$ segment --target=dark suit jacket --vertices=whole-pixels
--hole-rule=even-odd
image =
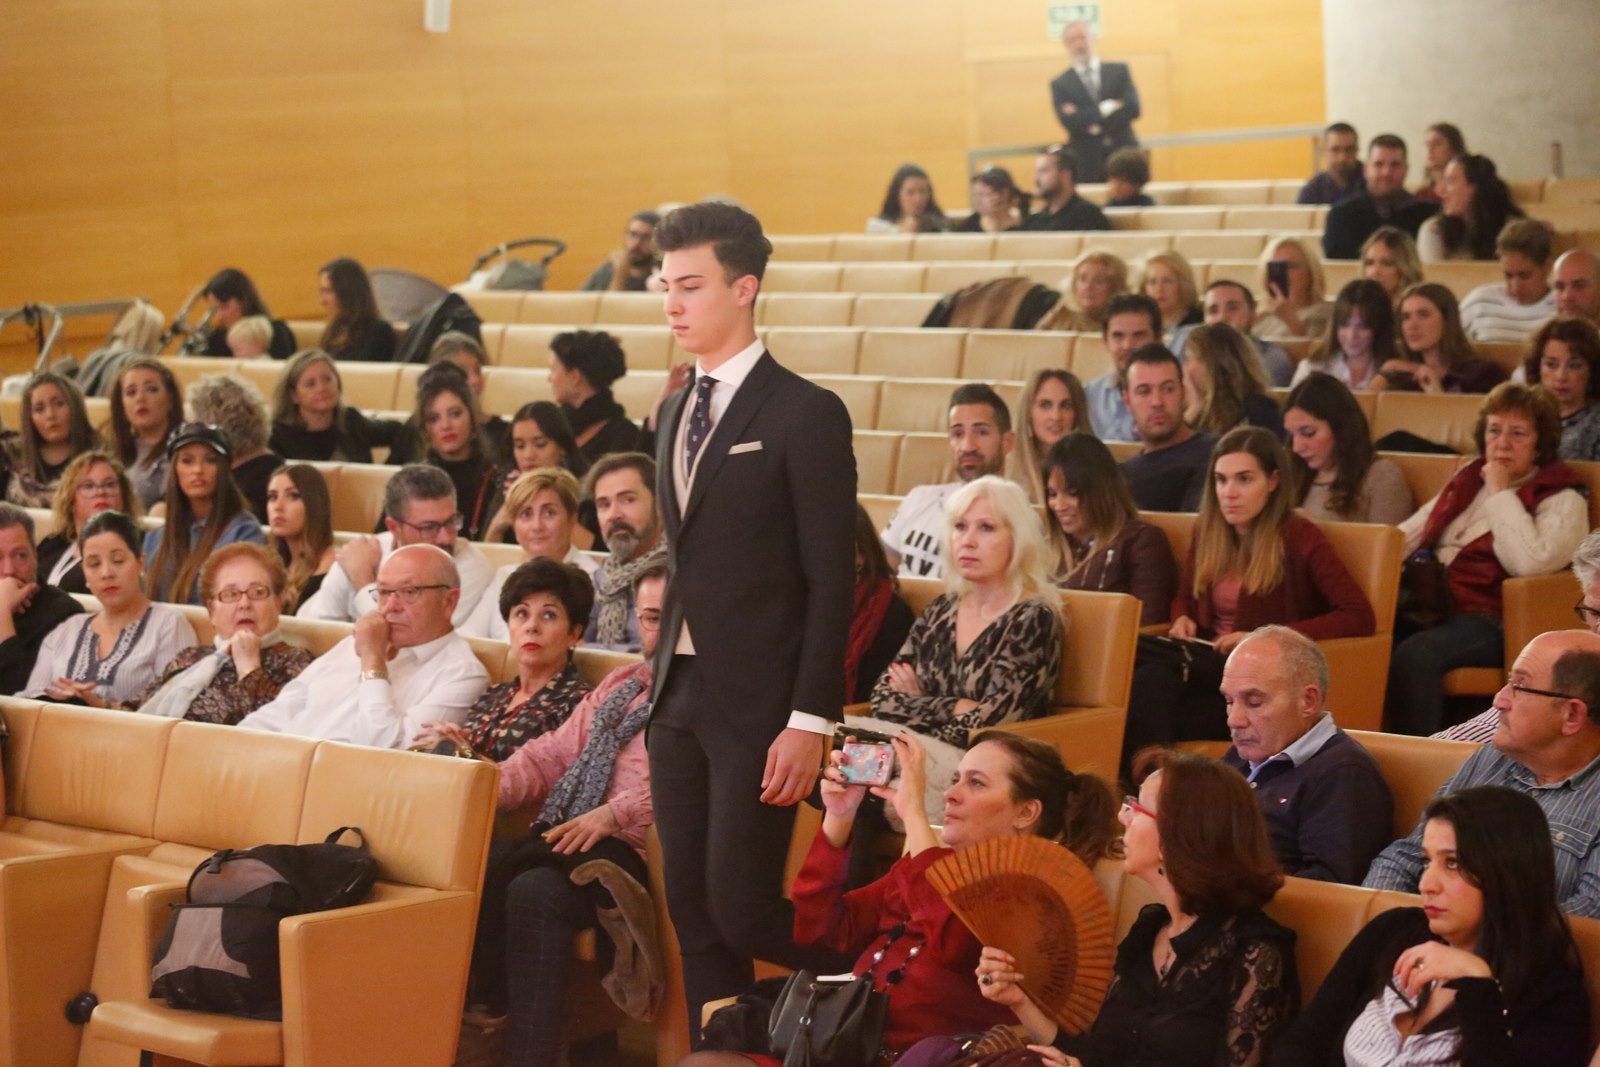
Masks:
[[[1101,61],[1099,96],[1093,98],[1073,67],[1069,68],[1050,83],[1054,115],[1069,135],[1072,151],[1079,164],[1075,177],[1078,182],[1099,182],[1105,180],[1105,158],[1115,149],[1139,144],[1131,125],[1141,114],[1140,100],[1126,63]],[[1101,117],[1099,101],[1120,100],[1124,106],[1107,117]],[[1071,102],[1078,109],[1071,117],[1062,113],[1062,104]],[[1099,126],[1099,133],[1090,133],[1090,126]]]
[[[1385,217],[1371,196],[1363,190],[1340,201],[1331,207],[1326,217],[1323,250],[1325,259],[1359,259],[1361,246],[1374,231],[1386,224],[1399,227],[1415,238],[1422,222],[1439,210],[1438,204],[1408,196]]]
[[[672,475],[677,429],[694,384],[668,398],[659,417],[657,494],[666,529],[671,570],[654,675],[657,698],[666,683],[681,622],[687,621],[697,656],[718,688],[704,700],[712,712],[738,716],[728,722],[729,729],[774,727],[759,740],[766,746],[794,709],[836,720],[842,715],[844,655],[853,603],[856,473],[849,416],[838,396],[794,374],[765,353],[739,388],[704,446],[686,507],[679,503]]]

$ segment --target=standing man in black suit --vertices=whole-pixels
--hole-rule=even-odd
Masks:
[[[1105,158],[1117,148],[1139,145],[1131,124],[1140,117],[1140,100],[1127,63],[1103,62],[1093,52],[1089,24],[1076,20],[1064,26],[1062,37],[1073,65],[1050,84],[1055,115],[1069,135],[1071,147],[1079,165],[1077,180],[1090,183],[1105,181]]]
[[[838,397],[781,367],[756,337],[753,309],[771,247],[754,215],[726,203],[702,203],[679,208],[664,219],[654,235],[663,259],[666,316],[680,347],[696,357],[696,380],[664,403],[659,420],[657,494],[668,537],[670,576],[655,667],[655,703],[647,740],[656,820],[663,848],[668,905],[681,946],[691,1032],[697,1035],[702,1003],[744,991],[753,980],[753,957],[795,967],[838,967],[836,955],[797,949],[792,940],[793,912],[781,885],[796,804],[812,792],[843,705],[844,656],[853,603],[856,476],[849,417]]]

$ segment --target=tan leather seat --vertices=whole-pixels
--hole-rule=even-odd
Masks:
[[[909,258],[918,261],[940,262],[985,260],[994,258],[995,235],[984,233],[943,233],[921,234],[914,237]]]
[[[553,393],[549,382],[548,355],[542,368],[534,366],[521,367],[497,366],[486,368],[484,372],[484,386],[481,403],[485,411],[504,415],[512,414],[525,403],[535,400],[553,400]]]
[[[342,465],[339,476],[338,494],[332,498],[332,521],[335,529],[360,533],[372,533],[383,514],[383,500],[386,487],[397,468],[382,465],[349,463]]]
[[[1095,379],[1114,370],[1114,364],[1103,337],[1097,334],[1082,333],[1074,335],[1071,369],[1084,385]]]
[[[669,329],[663,325],[664,319],[659,298],[655,298],[653,307],[654,317],[639,324],[625,324],[610,323],[603,328],[619,342],[624,351],[629,372],[666,370],[670,367],[673,337]],[[550,354],[546,351],[543,366],[548,367]]]
[[[1407,392],[1385,391],[1378,395],[1375,419],[1371,428],[1374,441],[1393,431],[1404,430],[1453,449],[1461,454],[1476,454],[1476,447],[1473,435],[1483,397],[1475,394],[1431,394]]]
[[[821,327],[809,326],[804,328],[788,327],[770,327],[763,330],[765,345],[785,367],[799,374],[854,375],[858,370],[858,355],[864,330],[854,327]]]
[[[942,294],[953,292],[969,285],[1016,275],[1018,266],[1017,261],[972,260],[968,261],[941,261],[928,263],[921,287],[926,292]]]
[[[668,372],[664,369],[652,369],[630,368],[629,372],[612,383],[613,397],[623,408],[629,418],[637,424],[652,409],[668,379]],[[486,385],[484,408],[492,413],[510,418],[526,399],[518,400],[503,392],[496,395],[497,407],[489,405]]]
[[[874,427],[879,417],[884,379],[860,375],[816,375],[805,375],[812,382],[835,393],[845,405],[853,428],[869,429]]]
[[[923,293],[864,293],[855,297],[850,323],[857,326],[872,327],[919,327],[939,298],[939,294]]]
[[[614,325],[628,324],[659,326],[665,322],[662,294],[647,292],[608,292],[600,292],[595,319],[596,323],[607,329]]]
[[[845,262],[837,265],[840,269],[838,290],[842,292],[870,293],[875,292],[905,293],[925,291],[924,278],[927,268],[925,264],[907,261],[888,262],[868,261],[864,262]]]
[[[1410,834],[1417,824],[1423,809],[1441,785],[1455,774],[1465,760],[1481,747],[1476,744],[1363,730],[1348,731],[1376,760],[1394,799],[1394,835],[1397,840]]]
[[[861,341],[858,373],[893,378],[920,379],[955,379],[960,373],[962,351],[966,340],[966,330],[932,330],[880,328],[865,331]],[[883,426],[887,429],[923,429],[919,426]]]
[[[833,235],[767,235],[773,247],[773,259],[792,262],[825,261],[832,259],[834,239]]]
[[[947,437],[944,433],[907,433],[902,435],[894,472],[892,493],[903,496],[918,485],[943,483],[953,480],[952,464]]]
[[[477,290],[466,292],[462,294],[475,313],[485,322],[506,323],[515,323],[521,321],[521,310],[526,293],[522,291]]]
[[[902,435],[898,433],[856,429],[852,436],[853,449],[856,461],[858,494],[883,494],[890,493],[894,484],[894,473]]]
[[[1454,293],[1458,301],[1473,289],[1481,285],[1501,282],[1503,278],[1498,262],[1494,260],[1482,261],[1456,260],[1424,264],[1424,276],[1426,281],[1444,285]]]
[[[910,260],[914,237],[909,234],[839,234],[834,237],[831,259],[837,262],[865,262],[880,261],[903,262]]]
[[[984,381],[1009,380],[1026,382],[1036,372],[1047,369],[1066,370],[1070,364],[1074,338],[1063,333],[1003,330],[973,330],[968,332],[962,358],[961,376],[971,380]]]
[[[1070,262],[1077,257],[1084,248],[1086,240],[1091,247],[1097,234],[1082,235],[1074,233],[1051,232],[1011,231],[995,235],[992,258],[1006,260],[1053,260]]]
[[[1289,230],[1305,230],[1314,228],[1317,215],[1315,209],[1310,207],[1285,205],[1267,206],[1257,201],[1258,206],[1233,206],[1226,210],[1223,225],[1224,229],[1241,229],[1274,232]]]
[[[549,345],[552,338],[565,329],[561,326],[519,323],[505,327],[497,366],[508,368],[536,368],[548,370],[552,356]]]
[[[1192,261],[1203,261],[1219,259],[1244,259],[1259,255],[1264,245],[1263,235],[1254,232],[1221,230],[1220,217],[1217,229],[1197,232],[1179,233],[1174,236],[1174,249]]]
[[[340,361],[338,367],[344,404],[358,408],[377,410],[395,410],[408,409],[413,406],[414,397],[397,397],[398,364]]]
[[[524,323],[588,325],[597,322],[600,292],[526,292],[520,308],[519,321]]]
[[[884,529],[903,500],[903,497],[884,494],[858,493],[857,501],[867,513],[869,519],[875,531]]]
[[[883,384],[876,425],[878,429],[911,433],[944,433],[948,427],[951,395],[956,388],[967,383],[953,377],[903,377],[886,379]],[[959,361],[959,347],[945,351],[944,356]],[[868,357],[863,351],[863,366]],[[907,352],[908,358],[914,358],[914,353]]]
[[[1418,508],[1423,506],[1441,491],[1459,469],[1470,460],[1457,455],[1393,452],[1384,451],[1377,454],[1395,463],[1399,467]]]
[[[840,263],[797,263],[773,262],[768,264],[762,282],[762,288],[769,293],[808,292],[839,292]]]
[[[758,322],[765,326],[851,326],[853,308],[856,301],[856,294],[818,293],[763,293],[758,298]]]

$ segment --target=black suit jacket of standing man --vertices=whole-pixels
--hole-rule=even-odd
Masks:
[[[1079,182],[1104,182],[1106,157],[1115,149],[1139,144],[1131,125],[1141,114],[1140,100],[1127,63],[1101,61],[1098,97],[1091,96],[1075,68],[1069,68],[1050,83],[1055,116],[1069,134],[1070,146],[1079,167],[1074,178]],[[1103,117],[1098,103],[1106,100],[1119,100],[1124,106]],[[1070,103],[1077,109],[1070,117],[1061,110],[1064,103]],[[1099,127],[1099,133],[1090,133],[1091,127]]]
[[[839,397],[787,370],[763,352],[703,444],[686,502],[679,500],[673,465],[681,465],[679,425],[693,406],[693,383],[663,404],[658,437],[658,498],[668,539],[670,575],[655,669],[655,705],[648,738],[655,812],[663,847],[669,906],[681,946],[691,1028],[697,1030],[700,1003],[740,992],[752,981],[751,957],[797,966],[838,966],[832,953],[805,952],[793,946],[793,909],[783,897],[782,877],[795,810],[760,801],[767,751],[796,710],[837,722],[842,717],[844,655],[854,597],[853,527],[856,481],[849,417]],[[674,655],[674,647],[686,623],[696,655]]]

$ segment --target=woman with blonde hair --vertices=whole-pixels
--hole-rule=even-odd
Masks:
[[[53,524],[50,533],[40,540],[37,547],[39,581],[72,593],[88,593],[78,545],[79,532],[91,516],[106,509],[128,514],[136,523],[143,509],[123,465],[110,453],[99,449],[79,454],[64,471],[52,504]]]
[[[1178,327],[1199,324],[1202,320],[1198,287],[1192,266],[1182,254],[1174,250],[1152,252],[1143,262],[1138,283],[1139,290],[1154,299],[1161,312],[1163,337],[1170,341]]]
[[[1141,626],[1166,622],[1177,583],[1177,565],[1165,533],[1140,518],[1132,496],[1106,444],[1089,434],[1073,434],[1060,439],[1050,450],[1045,462],[1047,526],[1057,562],[1056,581],[1062,588],[1130,593],[1143,603]]]
[[[1374,634],[1376,622],[1371,604],[1319,527],[1294,511],[1297,496],[1289,457],[1276,435],[1256,426],[1229,431],[1215,446],[1188,557],[1171,610],[1170,641],[1156,646],[1143,641],[1136,663],[1124,744],[1124,768],[1145,745],[1184,740],[1228,738],[1225,707],[1218,691],[1225,657],[1250,631],[1267,624],[1285,625],[1314,640]]]
[[[920,614],[901,653],[875,685],[871,700],[873,715],[964,748],[971,731],[1046,713],[1059,674],[1064,631],[1060,593],[1051,579],[1050,551],[1038,519],[1020,486],[991,474],[965,484],[946,500],[945,590]]]
[[[1259,338],[1273,340],[1288,337],[1318,337],[1324,332],[1331,310],[1325,301],[1326,286],[1320,254],[1312,242],[1293,236],[1281,236],[1269,241],[1261,257],[1258,291],[1263,294],[1262,311],[1252,332]]]
[[[372,463],[374,447],[393,448],[401,436],[402,424],[393,421],[368,418],[358,410],[343,403],[342,380],[333,357],[321,349],[308,349],[295,354],[288,362],[274,391],[269,449],[288,460]]]
[[[1281,411],[1267,391],[1270,386],[1253,342],[1227,323],[1218,322],[1197,326],[1189,332],[1185,345],[1183,373],[1187,399],[1185,420],[1196,432],[1221,434],[1243,424],[1259,426],[1278,434],[1282,432]]]
[[[1394,226],[1382,226],[1371,234],[1362,245],[1359,256],[1363,278],[1377,282],[1382,285],[1392,304],[1403,290],[1421,283],[1424,279],[1422,263],[1415,240],[1406,232]]]
[[[1128,264],[1113,253],[1101,249],[1084,252],[1075,263],[1061,299],[1034,327],[1034,329],[1101,333],[1107,305],[1112,298],[1128,291]]]
[[[1017,428],[1017,444],[1008,460],[1009,477],[1027,489],[1030,501],[1043,502],[1045,493],[1042,470],[1045,455],[1056,443],[1069,434],[1092,434],[1084,389],[1077,376],[1064,369],[1048,368],[1036,372],[1026,385],[1019,399],[1013,423]]]

